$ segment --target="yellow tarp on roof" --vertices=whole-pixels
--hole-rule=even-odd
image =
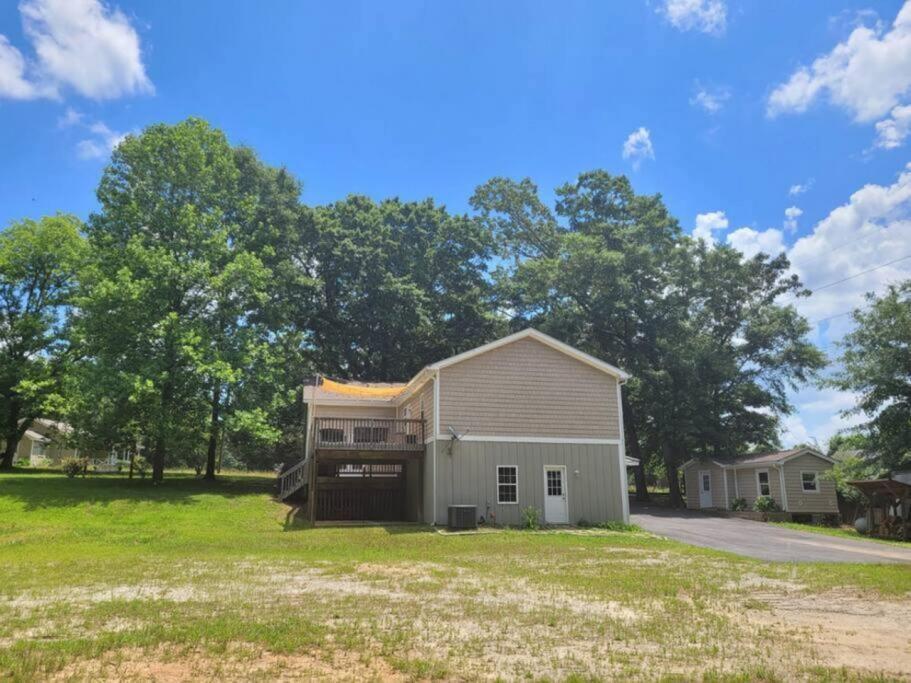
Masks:
[[[359,397],[380,398],[391,398],[401,393],[405,386],[391,387],[367,386],[346,384],[323,378],[321,382],[321,388],[329,392],[346,395]]]

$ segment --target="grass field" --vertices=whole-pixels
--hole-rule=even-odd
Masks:
[[[788,522],[771,522],[776,525],[800,531],[807,531],[835,537],[868,541],[892,545],[907,548],[911,546],[908,542],[892,539],[879,538],[858,533],[853,527],[844,525],[838,527],[834,527]]]
[[[640,532],[491,530],[466,534],[449,534],[418,526],[307,528],[292,508],[272,499],[271,480],[264,476],[231,476],[209,485],[188,475],[171,476],[160,487],[111,475],[69,480],[58,474],[17,472],[0,476],[0,678],[82,680],[117,679],[163,680],[344,678],[382,680],[516,678],[543,680],[648,679],[687,680],[886,680],[911,676],[911,652],[901,624],[911,623],[911,568],[892,565],[772,565],[675,543]]]

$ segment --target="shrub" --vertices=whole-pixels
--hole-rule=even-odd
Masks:
[[[612,521],[601,522],[596,525],[597,528],[611,531],[622,532],[636,532],[641,531],[641,528],[633,524],[628,524],[621,521],[612,520]]]
[[[778,511],[778,505],[771,496],[763,495],[765,496],[759,496],[754,503],[753,508],[755,511],[762,512],[769,512]]]
[[[731,511],[744,511],[748,508],[746,499],[742,497],[736,497],[731,500]]]
[[[87,464],[86,459],[71,456],[63,459],[61,463],[61,468],[68,478],[72,478],[79,474],[84,474]]]
[[[138,472],[141,478],[145,478],[149,465],[147,460],[143,456],[137,455],[134,459],[133,466],[135,472]]]
[[[536,508],[532,506],[528,506],[522,510],[523,527],[532,530],[536,530],[540,528],[540,511]]]
[[[582,518],[577,522],[577,526],[580,528],[588,528],[592,526],[591,522],[584,518]]]

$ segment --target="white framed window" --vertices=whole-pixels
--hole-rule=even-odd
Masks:
[[[497,466],[497,500],[498,504],[518,504],[518,470],[517,466],[509,465],[507,466]]]
[[[42,457],[46,455],[46,445],[44,442],[33,440],[31,444],[30,456]]]
[[[757,470],[756,474],[757,482],[757,496],[771,496],[771,492],[769,470],[765,469],[761,470]]]
[[[802,491],[806,493],[819,493],[819,487],[818,472],[814,471],[800,471]]]

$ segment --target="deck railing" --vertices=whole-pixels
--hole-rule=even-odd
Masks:
[[[279,494],[280,498],[284,499],[307,484],[309,460],[301,460],[293,466],[281,473],[278,478]]]
[[[424,447],[424,421],[420,419],[317,417],[314,421],[314,446],[319,449],[412,451],[422,451]]]

